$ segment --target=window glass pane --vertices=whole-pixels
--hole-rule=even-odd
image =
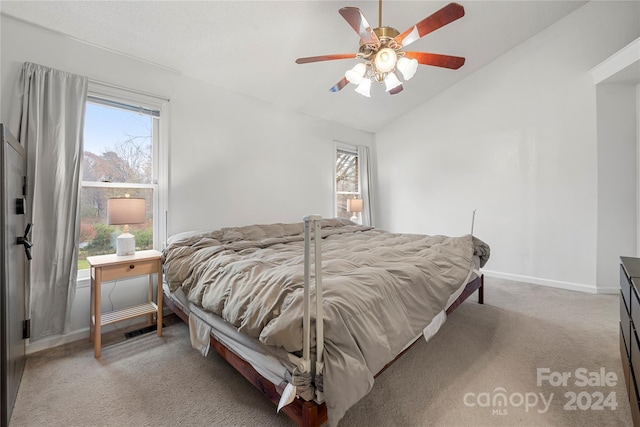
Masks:
[[[90,181],[128,183],[152,183],[152,116],[105,106],[88,102],[86,108],[84,135],[84,148],[83,181]]]
[[[347,211],[347,199],[356,197],[360,197],[359,191],[358,158],[356,153],[338,149],[336,151],[336,217],[341,218],[349,219],[354,215]]]
[[[142,250],[153,249],[153,189],[147,188],[141,189],[92,187],[84,186],[81,191],[81,215],[78,269],[85,269],[89,268],[86,258],[93,255],[112,254],[116,253],[116,237],[122,233],[123,225],[107,225],[107,200],[112,197],[123,197],[128,193],[133,198],[144,198],[146,202],[146,218],[144,224],[129,224],[129,232],[135,236],[136,250]]]
[[[129,193],[131,197],[138,197],[146,199],[146,219],[144,224],[129,224],[129,230],[136,238],[136,250],[153,249],[154,183],[153,166],[154,132],[154,120],[158,120],[159,114],[154,119],[146,110],[134,107],[128,108],[126,104],[94,98],[86,103],[84,134],[83,172],[83,186],[81,192],[81,217],[78,270],[88,269],[87,256],[116,253],[116,237],[122,233],[123,225],[107,225],[107,199],[114,197],[122,197]],[[106,182],[118,183],[118,187],[101,184]]]
[[[345,194],[336,194],[337,212],[337,218],[351,219],[353,213],[347,211],[347,199],[353,198],[353,195]]]
[[[357,193],[359,192],[358,171],[358,158],[357,154],[347,152],[339,150],[336,151],[336,192],[344,192]]]

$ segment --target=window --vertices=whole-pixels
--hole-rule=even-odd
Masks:
[[[159,176],[162,170],[160,159],[160,107],[148,108],[135,101],[91,93],[91,88],[86,106],[84,137],[83,170],[80,207],[80,226],[78,271],[87,270],[89,266],[86,260],[87,256],[115,253],[115,242],[118,235],[122,233],[122,226],[108,224],[106,207],[108,198],[129,196],[146,199],[146,218],[144,223],[128,225],[130,232],[135,236],[136,250],[159,248],[160,234],[159,220],[160,200]]]
[[[339,218],[350,219],[353,214],[347,211],[347,199],[361,197],[360,191],[359,170],[359,160],[356,147],[339,146],[336,150],[336,183],[335,187],[336,199],[335,205],[336,209],[335,215]]]

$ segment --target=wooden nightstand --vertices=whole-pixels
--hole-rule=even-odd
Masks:
[[[90,322],[90,338],[94,343],[95,358],[99,358],[101,354],[101,326],[142,316],[149,315],[149,324],[153,322],[153,313],[157,314],[157,335],[162,337],[162,273],[161,252],[155,250],[137,251],[134,255],[126,256],[118,256],[114,254],[88,257],[87,260],[91,267],[91,299]],[[143,275],[149,275],[149,300],[145,303],[101,314],[101,286],[103,282],[125,279]],[[157,304],[153,300],[153,274],[157,274],[158,281]]]

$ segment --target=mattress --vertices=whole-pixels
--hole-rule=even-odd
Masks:
[[[211,327],[211,335],[226,347],[251,365],[259,374],[272,383],[283,388],[291,379],[291,375],[296,365],[290,361],[285,351],[280,351],[264,344],[258,340],[238,332],[236,327],[218,316],[204,310],[193,303],[189,302],[181,288],[171,293],[167,283],[163,283],[163,287],[165,298],[169,298],[176,305],[187,315],[194,315]],[[464,290],[466,282],[449,297],[445,311],[457,300]],[[475,268],[470,274],[467,283],[477,277],[480,263],[479,257],[475,256],[474,261]],[[420,334],[408,343],[398,354],[402,353],[416,341],[426,335]],[[431,328],[430,323],[425,329]]]
[[[267,346],[256,339],[238,332],[237,328],[218,316],[202,309],[187,300],[181,288],[172,293],[165,282],[163,286],[165,295],[184,312],[188,315],[192,314],[211,327],[211,335],[231,351],[249,363],[261,375],[272,383],[278,385],[290,381],[292,372],[295,367],[293,363],[289,361],[285,351],[278,352],[277,349]]]
[[[331,425],[335,425],[347,409],[372,389],[375,374],[381,370],[423,332],[428,339],[446,320],[445,309],[457,298],[471,278],[479,256],[481,267],[489,258],[489,246],[470,235],[455,237],[392,233],[371,227],[357,225],[345,220],[332,219],[316,224],[318,236],[322,238],[322,269],[324,325],[322,387]],[[171,295],[181,289],[185,298],[181,304],[198,318],[213,323],[222,318],[223,323],[214,326],[214,335],[274,384],[281,384],[293,370],[295,361],[286,352],[301,355],[303,338],[303,260],[304,236],[302,223],[266,224],[227,228],[196,234],[169,244],[163,255],[166,278]],[[244,335],[238,342],[233,339],[236,330]],[[315,322],[315,308],[311,313],[311,324]]]

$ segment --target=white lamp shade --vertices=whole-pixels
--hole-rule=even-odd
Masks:
[[[392,71],[396,65],[397,60],[397,56],[396,52],[392,49],[387,47],[379,50],[375,56],[374,61],[375,66],[377,71],[382,73],[386,73]]]
[[[362,212],[363,210],[363,199],[355,198],[351,199],[347,199],[347,211],[350,212]]]
[[[109,225],[137,224],[144,223],[146,218],[146,206],[145,199],[141,198],[131,198],[126,197],[122,198],[111,198],[107,200],[107,221]]]
[[[396,73],[389,73],[384,80],[385,86],[385,91],[389,91],[401,85],[402,84],[395,74]]]
[[[361,82],[357,87],[355,90],[358,93],[366,97],[370,97],[371,80],[368,78],[363,78]]]
[[[405,57],[401,57],[397,62],[397,68],[402,74],[405,80],[411,79],[415,74],[419,65],[417,59],[410,59]]]
[[[345,76],[349,82],[356,85],[360,84],[366,71],[366,65],[363,63],[358,63],[351,69],[346,71]]]

